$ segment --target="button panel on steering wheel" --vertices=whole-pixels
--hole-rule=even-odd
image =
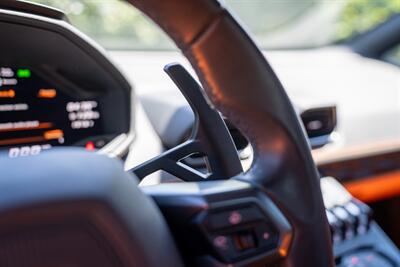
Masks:
[[[207,181],[199,183],[183,183],[163,184],[153,187],[143,187],[144,192],[153,198],[165,216],[173,232],[179,233],[177,241],[180,247],[185,253],[185,261],[188,266],[252,267],[264,267],[286,257],[293,237],[293,230],[287,219],[265,192],[247,182],[231,179],[224,181]]]
[[[210,210],[206,215],[202,215],[201,226],[209,241],[212,245],[216,253],[223,261],[230,262],[242,259],[251,256],[269,251],[277,248],[279,239],[279,234],[276,228],[268,218],[255,203],[239,205],[240,206],[228,206]]]
[[[247,266],[248,262],[256,262],[258,258],[262,262],[269,262],[284,256],[287,246],[290,241],[291,230],[289,224],[269,198],[263,194],[250,194],[250,196],[233,197],[236,193],[232,192],[233,199],[214,202],[209,202],[208,208],[198,213],[193,221],[194,224],[200,234],[199,238],[203,238],[208,245],[211,253],[217,261],[234,266]]]

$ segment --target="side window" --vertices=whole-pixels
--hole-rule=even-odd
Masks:
[[[383,59],[386,61],[394,64],[400,66],[400,44],[397,45],[389,50],[383,55]]]

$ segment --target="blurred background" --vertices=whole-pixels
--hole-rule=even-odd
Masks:
[[[400,0],[250,0],[224,0],[224,4],[231,9],[255,37],[260,46],[266,49],[287,49],[316,47],[334,43],[340,43],[368,30],[390,18],[394,14],[400,12]],[[116,0],[31,0],[34,2],[52,6],[60,9],[67,13],[71,23],[108,49],[115,50],[167,50],[174,49],[172,42],[156,27],[137,10],[128,7],[124,1]]]

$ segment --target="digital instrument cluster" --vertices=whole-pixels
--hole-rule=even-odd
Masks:
[[[34,155],[54,146],[71,145],[79,145],[84,146],[90,151],[105,145],[106,140],[101,138],[103,132],[101,107],[98,99],[88,97],[84,98],[75,96],[71,93],[45,80],[33,70],[26,68],[20,68],[0,67],[0,150],[6,150],[9,157],[14,157]]]

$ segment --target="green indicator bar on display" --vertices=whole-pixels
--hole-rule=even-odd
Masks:
[[[20,78],[30,78],[31,76],[31,71],[28,69],[18,69],[17,72],[17,77]]]

